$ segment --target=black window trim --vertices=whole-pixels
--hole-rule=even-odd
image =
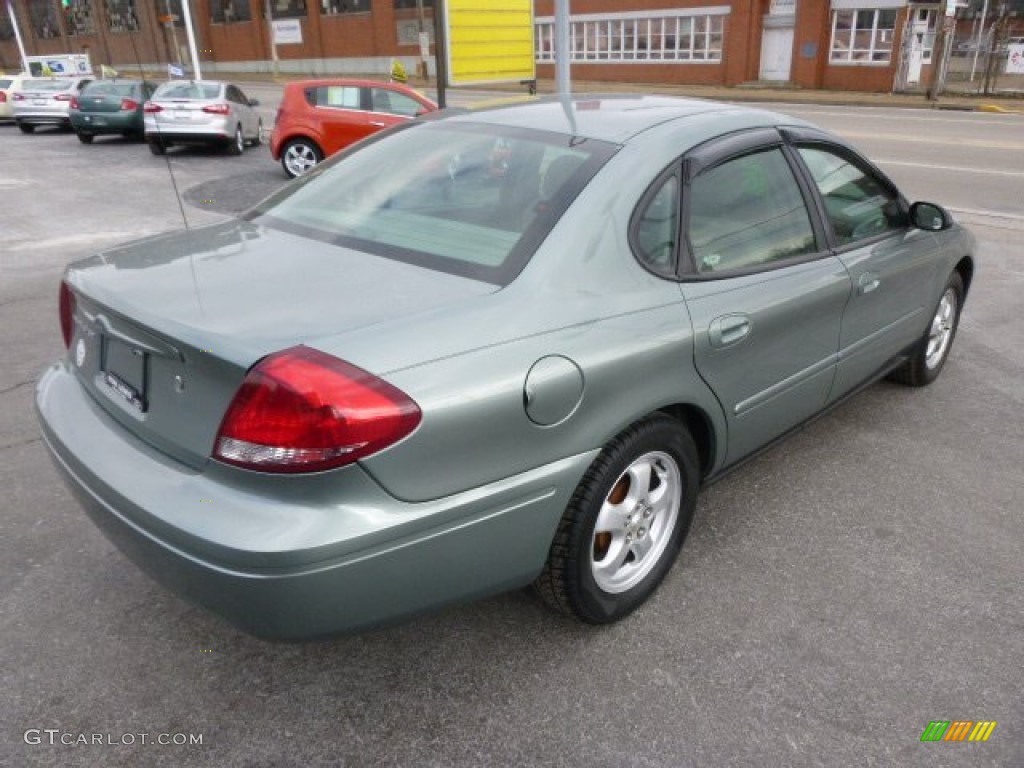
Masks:
[[[684,184],[682,191],[682,226],[677,263],[677,279],[682,282],[699,282],[728,279],[776,270],[822,259],[833,254],[834,250],[828,236],[830,231],[821,215],[819,195],[813,183],[808,183],[807,171],[793,150],[789,148],[780,129],[775,127],[755,127],[720,136],[691,149],[683,158]],[[776,148],[780,150],[793,176],[805,205],[815,242],[815,252],[738,269],[728,269],[718,272],[702,273],[697,269],[689,239],[690,205],[691,195],[689,191],[692,184],[700,175],[734,159]]]

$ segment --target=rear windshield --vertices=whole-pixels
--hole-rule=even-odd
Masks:
[[[23,82],[22,90],[31,91],[48,91],[57,92],[71,89],[75,85],[75,81],[47,79],[30,79]]]
[[[429,268],[504,285],[519,273],[540,243],[578,193],[617,148],[602,141],[530,130],[443,121],[413,124],[361,144],[274,195],[246,216],[262,224]]]
[[[131,96],[136,88],[136,84],[132,82],[109,82],[97,81],[90,84],[83,93],[83,95],[94,96],[106,95],[122,97],[127,96]]]
[[[5,89],[9,87],[14,80],[8,79],[0,78],[0,89]]]
[[[217,98],[220,92],[220,85],[215,83],[197,82],[170,82],[161,85],[154,94],[153,99],[157,100],[161,98],[174,99],[212,99]]]

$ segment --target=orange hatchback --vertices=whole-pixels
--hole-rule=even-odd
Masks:
[[[418,115],[437,110],[435,103],[408,87],[399,84],[366,80],[324,79],[292,82],[286,85],[271,137],[270,147],[273,158],[280,161],[287,175],[293,177],[304,175],[325,158],[362,139],[387,127],[410,120]]]

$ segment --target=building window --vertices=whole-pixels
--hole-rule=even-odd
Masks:
[[[371,10],[371,4],[370,0],[321,0],[321,11],[322,15],[336,15],[354,13],[369,13]]]
[[[891,62],[897,14],[895,9],[888,10],[874,9],[872,10],[843,10],[833,12],[832,40],[830,61],[837,63],[882,64]]]
[[[95,31],[91,4],[89,0],[71,0],[64,8],[66,28],[69,36],[84,35],[92,35]]]
[[[126,33],[138,30],[139,26],[135,6],[135,0],[106,0],[106,4],[108,20],[108,26],[111,33]]]
[[[654,12],[635,14],[608,14],[573,17],[570,21],[570,60],[574,62],[719,62],[722,58],[725,13],[697,13],[685,11]],[[554,18],[544,17],[536,20],[535,49],[536,59],[540,62],[554,62],[555,41]]]
[[[394,0],[394,10],[415,9],[418,7],[417,0]],[[425,8],[433,8],[433,0],[422,0],[422,6]]]
[[[13,27],[8,14],[4,12],[0,12],[0,40],[6,40],[14,38]]]
[[[183,10],[182,9],[181,0],[155,0],[156,10],[157,16],[163,26],[170,24],[178,28],[184,28]]]
[[[215,23],[223,23],[248,22],[252,20],[251,10],[249,0],[210,0],[210,6],[211,20]]]
[[[306,0],[272,0],[271,5],[273,19],[286,18],[305,17],[307,14]]]

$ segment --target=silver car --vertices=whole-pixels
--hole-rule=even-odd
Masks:
[[[216,81],[191,81],[179,80],[165,83],[159,87],[145,106],[145,138],[153,154],[162,156],[168,147],[179,144],[222,144],[230,154],[241,155],[246,144],[257,145],[261,143],[262,119],[254,108],[259,104],[257,100],[247,98],[239,87],[231,83]]]
[[[92,79],[81,78],[35,78],[22,81],[21,90],[14,93],[13,100],[15,121],[23,133],[32,133],[38,125],[52,125],[70,129],[69,111],[72,99],[77,96]]]
[[[60,324],[67,352],[40,380],[35,397],[46,445],[90,516],[119,547],[161,582],[262,636],[298,639],[392,622],[434,607],[531,584],[552,607],[590,623],[615,622],[643,603],[672,568],[697,506],[697,490],[786,434],[886,374],[909,386],[925,386],[940,376],[976,269],[973,238],[938,204],[907,201],[886,176],[842,140],[794,118],[704,101],[590,95],[461,114],[437,113],[373,137],[321,164],[237,220],[124,246],[69,265],[60,290]]]

